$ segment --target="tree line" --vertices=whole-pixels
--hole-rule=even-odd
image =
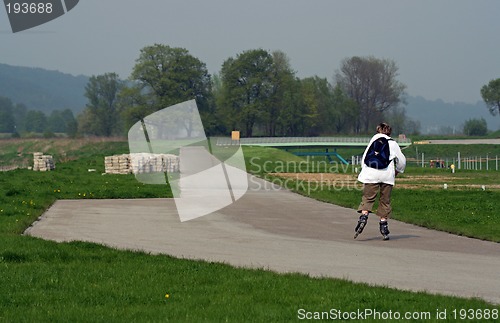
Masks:
[[[18,137],[22,134],[37,133],[41,133],[47,137],[55,136],[56,133],[64,133],[72,137],[76,136],[78,127],[77,122],[71,109],[58,110],[54,110],[48,115],[41,111],[35,110],[28,110],[24,104],[15,104],[8,98],[0,96],[0,133],[11,133],[14,137]]]
[[[384,120],[392,124],[394,134],[417,134],[420,130],[420,123],[408,118],[404,109],[406,86],[398,80],[398,66],[393,60],[373,57],[352,57],[344,59],[334,74],[333,83],[317,76],[298,78],[285,52],[259,49],[247,50],[225,60],[218,74],[210,75],[204,63],[184,49],[160,44],[143,47],[128,80],[121,80],[115,72],[90,77],[85,89],[85,96],[89,103],[76,119],[71,117],[67,111],[58,111],[45,118],[45,125],[37,128],[55,132],[63,127],[74,135],[117,136],[125,135],[130,126],[150,114],[175,104],[192,99],[196,100],[207,135],[227,135],[233,130],[240,130],[243,137],[262,136],[309,136],[347,134],[367,134],[373,132],[375,125]],[[498,100],[492,93],[499,94],[498,83],[492,83],[481,91],[492,113],[498,110]],[[24,130],[35,131],[28,118],[32,111],[26,111]],[[12,131],[5,120],[0,126],[0,132]],[[13,111],[23,110],[16,107]],[[38,114],[38,121],[43,118]]]
[[[344,60],[335,75],[336,84],[331,84],[326,78],[314,77],[298,78],[286,54],[281,51],[269,51],[261,49],[248,50],[225,60],[218,75],[210,75],[204,63],[184,49],[157,44],[142,48],[128,81],[120,80],[115,72],[91,77],[85,89],[85,95],[88,99],[87,107],[78,118],[78,129],[80,133],[106,136],[121,135],[133,124],[152,113],[180,102],[196,99],[207,135],[226,135],[233,130],[240,130],[243,136],[308,136],[370,133],[375,124],[383,120],[394,121],[397,132],[419,132],[419,125],[406,117],[403,105],[406,86],[397,80],[398,68],[394,61],[372,57],[353,57]]]

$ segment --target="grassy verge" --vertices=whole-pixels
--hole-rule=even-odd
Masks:
[[[1,252],[0,272],[2,279],[3,292],[0,296],[0,321],[66,321],[134,321],[219,322],[223,321],[286,322],[297,320],[299,308],[309,311],[328,311],[333,308],[346,312],[369,308],[382,312],[431,312],[434,317],[437,308],[450,311],[459,308],[490,309],[496,308],[481,301],[406,292],[380,287],[376,288],[335,279],[319,279],[297,274],[280,275],[264,270],[237,269],[226,265],[176,259],[165,256],[157,256],[112,250],[92,244],[82,243],[57,244],[24,237],[18,237],[1,243],[11,245],[10,250]]]
[[[381,287],[370,287],[364,284],[356,284],[341,280],[313,278],[297,274],[282,275],[263,270],[238,269],[226,265],[176,259],[166,256],[158,256],[114,250],[96,245],[78,242],[58,244],[26,237],[1,238],[2,250],[0,254],[0,270],[3,291],[0,295],[0,320],[7,322],[52,322],[56,321],[73,322],[85,321],[90,322],[136,321],[215,322],[227,321],[238,322],[283,322],[298,321],[299,310],[314,311],[329,311],[333,309],[349,312],[367,308],[383,312],[430,312],[434,322],[436,309],[451,311],[455,309],[468,308],[485,310],[497,308],[482,301],[407,292]]]
[[[132,175],[102,175],[104,155],[127,152],[122,144],[109,144],[83,146],[74,155],[77,159],[57,164],[55,172],[40,173],[24,170],[0,173],[0,275],[1,279],[0,308],[0,322],[49,321],[170,321],[199,322],[227,321],[286,322],[299,320],[299,309],[304,309],[304,315],[335,309],[345,312],[373,309],[379,312],[415,312],[430,313],[432,319],[427,321],[436,321],[436,309],[451,311],[455,309],[481,309],[498,310],[498,307],[476,299],[466,299],[400,291],[394,289],[357,284],[337,279],[315,278],[297,274],[281,275],[263,270],[236,269],[227,265],[176,259],[167,256],[119,251],[93,244],[77,242],[60,244],[19,235],[23,230],[57,199],[168,197],[170,193],[165,185],[152,186],[138,183]],[[260,158],[255,165],[278,166],[294,157],[256,149],[252,154]],[[359,191],[332,194],[344,197],[345,203],[359,200]],[[87,171],[96,168],[96,173]],[[369,318],[365,321],[380,321]],[[488,321],[497,321],[492,317]]]

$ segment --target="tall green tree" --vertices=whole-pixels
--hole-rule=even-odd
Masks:
[[[250,137],[253,135],[254,127],[256,123],[263,120],[266,109],[270,103],[270,99],[273,92],[273,59],[270,53],[262,49],[244,51],[236,56],[236,58],[229,58],[223,63],[221,71],[221,77],[223,84],[222,100],[219,101],[229,129],[241,129],[246,137]]]
[[[25,132],[25,120],[26,114],[28,110],[26,106],[23,104],[18,103],[14,106],[13,111],[14,120],[15,124],[15,131],[18,135],[21,133]]]
[[[123,88],[123,81],[121,81],[116,73],[104,73],[106,74],[91,77],[88,82],[85,88],[85,95],[88,101],[85,113],[88,123],[81,127],[82,131],[90,134],[109,137],[120,133],[120,115],[117,106],[118,93]]]
[[[25,123],[25,130],[29,132],[33,132],[40,133],[45,132],[47,128],[47,118],[45,114],[41,111],[34,110],[30,110],[26,112]]]
[[[492,80],[486,85],[481,88],[481,95],[489,110],[492,115],[496,115],[500,110],[500,78]]]
[[[47,119],[47,131],[49,131],[55,133],[61,133],[65,132],[65,124],[64,120],[61,115],[61,111],[57,110],[53,110]]]
[[[304,89],[300,79],[295,78],[293,81],[287,81],[286,89],[283,93],[281,104],[283,108],[279,110],[278,119],[278,131],[277,135],[284,136],[294,136],[315,135],[315,129],[314,124],[316,115],[316,110],[312,109],[307,103],[303,90]]]
[[[210,118],[215,113],[211,90],[211,77],[204,63],[192,55],[184,48],[177,48],[159,44],[142,48],[138,59],[137,59],[130,78],[135,83],[132,87],[125,90],[122,96],[124,105],[128,111],[124,111],[130,125],[138,121],[149,114],[167,107],[189,100],[195,99],[203,122],[212,124]]]
[[[391,125],[392,129],[392,135],[394,136],[407,133],[408,125],[408,119],[406,115],[406,109],[403,107],[395,107],[386,112],[385,120]]]
[[[303,118],[305,126],[308,130],[307,135],[329,134],[346,133],[351,131],[353,123],[352,121],[357,114],[357,106],[355,102],[348,97],[338,85],[332,89],[331,84],[324,78],[320,78],[316,76],[306,78],[301,81],[301,87],[302,99],[305,105],[303,112]]]
[[[327,114],[328,104],[330,94],[328,82],[316,76],[303,79],[300,82],[300,90],[303,107],[300,109],[301,113],[297,117],[296,122],[302,122],[308,131],[308,135],[317,135],[323,131],[322,127],[329,122],[323,118],[325,118]]]
[[[294,96],[292,92],[300,92],[295,75],[295,71],[292,68],[289,59],[285,53],[281,51],[274,51],[270,54],[272,55],[271,76],[271,91],[269,101],[263,112],[263,121],[266,133],[269,136],[273,136],[280,135],[279,129],[286,125],[283,124],[285,110],[286,111],[297,111],[296,105],[300,104]]]
[[[220,135],[229,133],[226,127],[227,125],[224,119],[225,117],[217,107],[220,103],[222,99],[223,89],[223,85],[222,80],[219,74],[216,73],[211,76],[211,83],[212,81],[211,90],[211,101],[209,112],[204,116],[203,121],[205,129],[208,131],[207,135],[211,135],[215,134]]]
[[[15,121],[13,111],[13,105],[11,100],[5,97],[0,97],[0,133],[14,133],[16,129],[15,128]]]
[[[373,128],[373,121],[379,118],[384,111],[404,103],[403,97],[406,86],[397,80],[398,72],[398,68],[396,64],[393,60],[385,59],[380,59],[373,57],[359,57],[355,56],[343,60],[339,71],[337,71],[335,77],[337,82],[348,96],[358,104],[359,108],[359,114],[357,118],[356,132],[363,132],[368,133],[369,129]]]
[[[55,133],[66,133],[71,137],[75,135],[76,129],[76,121],[74,117],[73,113],[69,108],[64,110],[53,110],[47,119],[47,131]]]
[[[486,135],[488,130],[486,120],[483,118],[479,119],[471,119],[467,120],[464,124],[463,131],[465,135],[472,136],[482,136]]]
[[[77,133],[81,134],[92,135],[96,135],[96,136],[100,134],[100,131],[98,123],[96,121],[96,115],[92,114],[90,109],[86,108],[76,117],[77,123]]]
[[[121,112],[122,119],[124,123],[125,130],[129,129],[132,125],[141,120],[154,111],[152,107],[153,107],[153,103],[149,101],[150,96],[144,95],[141,90],[138,86],[125,86],[118,95],[118,105]],[[79,123],[80,126],[80,120]]]
[[[326,116],[323,118],[329,122],[329,128],[323,130],[327,133],[332,131],[337,134],[342,133],[351,133],[353,130],[355,125],[354,121],[359,114],[359,105],[355,101],[348,97],[341,87],[337,84],[333,89],[331,93],[331,103],[327,107]]]
[[[63,120],[65,127],[65,128],[64,132],[70,137],[75,137],[77,133],[77,122],[72,110],[68,109],[65,109],[61,111],[61,116]]]

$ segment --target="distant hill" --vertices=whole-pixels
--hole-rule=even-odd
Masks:
[[[428,100],[420,96],[415,97],[409,96],[407,99],[406,113],[409,118],[416,121],[420,121],[421,125],[421,131],[423,134],[434,133],[439,133],[442,128],[449,127],[456,131],[460,130],[465,122],[470,119],[477,119],[484,118],[488,125],[489,130],[495,131],[500,129],[500,116],[492,116],[483,101],[479,101],[475,104],[461,103],[463,102],[448,103],[441,100]]]
[[[50,113],[53,110],[71,109],[75,114],[83,110],[88,100],[84,96],[84,90],[89,78],[85,76],[75,76],[57,71],[52,71],[39,68],[22,67],[0,64],[0,96],[9,97],[13,103],[23,103],[30,110],[40,110],[46,113]]]

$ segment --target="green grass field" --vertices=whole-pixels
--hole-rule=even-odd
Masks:
[[[387,311],[432,313],[430,321],[438,321],[435,316],[436,310],[472,309],[498,311],[499,307],[479,300],[415,293],[353,283],[339,279],[313,278],[297,274],[282,275],[267,271],[234,268],[228,265],[178,259],[167,256],[115,250],[94,244],[78,242],[68,243],[57,243],[20,235],[23,231],[57,199],[120,198],[150,198],[171,196],[167,185],[144,185],[137,182],[133,175],[100,175],[104,170],[103,160],[105,155],[127,152],[127,144],[122,142],[93,142],[65,148],[65,158],[59,158],[53,144],[45,142],[46,147],[53,149],[57,162],[56,171],[44,173],[34,172],[24,169],[0,173],[0,322],[135,321],[215,322],[226,321],[285,322],[298,320],[300,308],[307,312],[340,310],[345,312],[368,308],[382,312]],[[498,197],[496,191],[464,191],[394,190],[395,215],[410,222],[422,214],[429,214],[420,225],[441,225],[445,231],[464,230],[474,227],[470,212],[488,213],[498,228],[498,216],[490,211]],[[245,150],[250,171],[250,158],[254,157],[255,173],[263,174],[284,164],[303,161],[297,157],[278,151],[251,147]],[[360,197],[359,191],[325,191],[320,192],[342,205],[357,205]],[[30,149],[21,147],[32,143],[15,144],[9,149],[0,141],[0,150],[15,161],[21,149],[24,153]],[[411,206],[399,204],[408,197],[403,194],[415,195]],[[471,205],[468,193],[477,194],[477,203]],[[482,238],[498,241],[499,233],[494,231],[491,236]],[[472,174],[465,182],[477,181],[476,176]],[[487,173],[484,178],[495,182]],[[431,205],[440,207],[432,212]],[[450,198],[454,201],[437,203]],[[365,321],[382,321],[369,318]],[[490,315],[489,321],[497,321]]]

